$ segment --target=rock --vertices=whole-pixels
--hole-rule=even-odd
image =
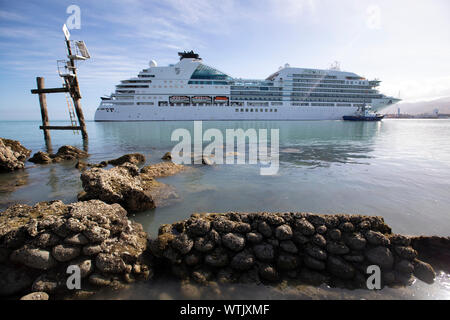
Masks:
[[[237,254],[232,258],[230,266],[234,269],[242,271],[248,270],[252,268],[254,266],[255,262],[255,257],[250,252],[244,251]]]
[[[194,242],[194,249],[200,252],[208,252],[214,249],[216,242],[208,236],[205,237],[200,237],[196,238]]]
[[[387,269],[388,270],[392,269],[394,262],[394,257],[392,253],[389,249],[389,248],[381,246],[378,246],[373,248],[366,251],[365,254],[366,257],[371,263],[376,265],[383,269]]]
[[[305,249],[305,252],[310,256],[316,259],[321,260],[326,260],[327,258],[327,252],[322,249],[314,245],[310,244],[308,244]]]
[[[107,239],[110,235],[110,231],[109,230],[104,228],[97,225],[94,225],[84,231],[83,233],[90,242],[97,243],[102,242]]]
[[[188,237],[188,235],[183,233],[183,234],[177,236],[172,242],[172,246],[179,251],[183,255],[189,253],[192,248],[194,244],[194,241]]]
[[[139,177],[138,168],[130,163],[107,170],[99,168],[93,168],[82,172],[81,177],[82,184],[85,194],[78,200],[83,200],[98,199],[110,204],[116,203],[120,204],[126,209],[133,212],[144,211],[150,209],[155,208],[155,203],[152,195],[144,190],[141,179]]]
[[[74,160],[89,157],[88,153],[75,147],[67,145],[64,145],[58,149],[57,153],[52,161],[57,162],[63,160]]]
[[[84,255],[89,256],[97,255],[98,253],[102,252],[102,249],[100,245],[91,244],[83,247],[82,251]]]
[[[284,224],[279,226],[275,229],[275,235],[277,239],[282,240],[288,240],[292,238],[293,233],[291,227],[288,225]]]
[[[296,230],[294,230],[293,233],[293,237],[292,239],[294,243],[300,246],[302,246],[310,242],[310,238],[307,238],[309,237],[303,235],[300,231]]]
[[[234,231],[235,232],[243,234],[249,233],[251,231],[251,227],[250,224],[242,222],[238,222],[235,224]]]
[[[246,234],[246,238],[248,242],[253,244],[257,244],[261,242],[262,242],[263,238],[262,234],[261,234],[257,232],[251,232]]]
[[[313,244],[314,244],[322,248],[326,246],[327,242],[325,238],[320,234],[315,234],[311,239]]]
[[[186,228],[188,233],[194,236],[202,236],[209,232],[211,227],[211,226],[210,222],[202,219],[192,219],[194,220],[189,220],[186,224]]]
[[[326,267],[325,262],[317,260],[312,257],[308,255],[306,255],[303,261],[306,267],[307,267],[314,270],[325,270]]]
[[[58,280],[53,277],[51,277],[46,274],[42,274],[34,281],[32,287],[32,291],[39,292],[53,293],[58,289],[59,285]]]
[[[280,244],[281,249],[285,251],[286,252],[295,254],[299,251],[298,250],[293,241],[289,240],[284,240],[286,241],[281,241]]]
[[[414,267],[412,263],[407,260],[401,260],[395,264],[395,270],[402,273],[412,274],[414,270]]]
[[[346,254],[350,252],[350,250],[345,244],[337,242],[332,241],[327,243],[326,248],[329,253],[337,255],[342,255]]]
[[[172,156],[171,152],[166,152],[162,158],[162,160],[164,160],[168,161],[172,160]]]
[[[49,251],[41,249],[29,247],[23,247],[14,251],[13,251],[10,257],[11,261],[22,264],[31,268],[45,270],[49,269],[55,266],[57,263],[51,255]]]
[[[434,282],[435,276],[435,272],[433,268],[430,264],[424,262],[417,259],[414,259],[414,276],[423,281],[429,284],[435,283]]]
[[[29,156],[31,151],[22,146],[19,141],[2,138],[0,138],[0,172],[11,172],[15,170],[22,169],[24,168],[24,163]]]
[[[20,300],[49,300],[49,297],[47,293],[43,292],[34,292],[20,298]]]
[[[235,222],[230,220],[219,217],[219,218],[214,220],[212,223],[213,228],[220,233],[224,234],[225,233],[229,233],[233,231],[235,226]]]
[[[411,245],[419,254],[421,260],[430,263],[436,269],[442,270],[447,273],[450,273],[450,237],[426,236],[420,236],[418,237],[413,237],[409,238]]]
[[[82,257],[80,258],[75,260],[71,262],[71,265],[77,265],[80,269],[80,275],[83,279],[84,278],[90,275],[94,270],[94,265],[91,259],[89,258]]]
[[[64,241],[66,244],[73,245],[85,245],[89,243],[89,240],[83,234],[79,233],[76,234],[65,238]]]
[[[134,153],[132,154],[126,154],[116,159],[105,161],[109,164],[116,166],[118,165],[122,165],[126,163],[129,163],[137,165],[146,161],[146,159],[144,155],[139,153]]]
[[[227,233],[229,234],[225,234],[222,238],[222,244],[226,247],[234,251],[240,251],[244,248],[245,244],[245,239],[242,235],[234,233]]]
[[[410,247],[400,246],[394,246],[394,250],[396,254],[402,258],[412,261],[413,260],[417,257],[417,251]]]
[[[29,161],[36,164],[48,164],[53,162],[53,160],[48,153],[40,151],[39,151],[33,155],[28,161]]]
[[[347,235],[344,239],[344,241],[350,249],[355,250],[362,250],[365,248],[367,240],[359,233],[355,233],[353,234]]]
[[[346,223],[342,223],[339,227],[339,229],[343,232],[349,232],[349,233],[354,231],[354,225],[350,222],[344,222]]]
[[[282,253],[278,256],[277,261],[277,267],[281,270],[293,270],[297,268],[299,263],[299,259],[295,255]]]
[[[261,278],[269,281],[273,282],[278,280],[278,273],[276,269],[272,266],[268,264],[261,264],[258,269],[259,270],[259,274]]]
[[[34,245],[40,248],[45,248],[52,247],[60,243],[61,239],[60,237],[50,232],[44,232],[35,237],[32,243]]]
[[[228,255],[227,255],[225,250],[221,248],[217,248],[211,253],[206,255],[205,258],[205,263],[213,267],[223,267],[227,266],[229,262]]]
[[[271,236],[272,234],[272,230],[270,226],[267,222],[263,221],[262,221],[258,223],[258,229],[259,233],[263,235],[263,236],[267,238]]]
[[[347,255],[344,255],[343,258],[347,261],[355,263],[360,263],[364,262],[365,259],[363,255],[351,254]]]
[[[299,230],[302,234],[306,236],[310,236],[314,234],[315,233],[315,229],[313,224],[312,224],[308,221],[306,219],[302,218],[303,219],[296,219],[294,224],[295,228]]]
[[[275,255],[273,246],[269,244],[261,244],[254,246],[254,248],[253,248],[256,258],[262,261],[271,261],[274,259],[274,255]]]
[[[107,287],[112,285],[113,280],[112,276],[108,275],[95,274],[91,274],[88,279],[90,284],[101,287]]]
[[[0,264],[0,296],[8,296],[20,293],[30,287],[33,281],[27,271],[20,268],[7,266],[3,264]]]
[[[96,266],[101,272],[106,273],[120,273],[124,271],[126,267],[124,262],[120,257],[105,253],[101,253],[97,255],[95,263]]]
[[[370,244],[375,245],[381,245],[386,246],[390,244],[390,242],[388,238],[380,232],[375,231],[371,230],[369,230],[365,232],[365,237]]]
[[[329,256],[327,260],[327,269],[330,273],[339,278],[346,279],[352,279],[355,275],[355,268],[349,263],[340,257],[336,256]]]
[[[79,247],[65,244],[55,246],[52,250],[52,254],[55,259],[60,262],[66,262],[71,260],[79,256],[81,251]]]
[[[154,178],[171,176],[183,171],[187,169],[185,166],[171,162],[161,162],[163,163],[159,163],[152,165],[147,166],[141,169],[141,174]]]
[[[341,238],[341,231],[338,229],[332,229],[331,231],[330,229],[328,233],[330,238],[335,241],[339,241]]]
[[[327,227],[324,225],[322,225],[316,228],[316,232],[322,235],[326,234],[327,232]]]

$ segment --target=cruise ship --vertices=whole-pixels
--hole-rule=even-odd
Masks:
[[[101,102],[95,113],[95,121],[146,121],[169,120],[342,120],[343,116],[352,116],[364,107],[369,107],[376,112],[401,100],[381,94],[376,88],[380,85],[380,80],[368,80],[354,73],[341,71],[337,68],[326,70],[291,67],[287,64],[263,80],[234,78],[204,63],[197,53],[191,52],[180,52],[178,63],[161,67],[153,60],[149,62],[149,67],[141,71],[137,77],[121,81],[113,94],[101,98]]]

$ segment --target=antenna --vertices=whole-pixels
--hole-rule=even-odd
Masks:
[[[338,61],[334,61],[330,66],[329,70],[340,71],[341,71],[340,64],[340,62]]]

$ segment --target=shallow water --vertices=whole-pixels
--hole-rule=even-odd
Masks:
[[[335,121],[279,121],[203,122],[203,130],[215,127],[224,133],[226,129],[279,129],[279,148],[280,167],[278,173],[272,176],[260,176],[260,165],[239,165],[194,166],[192,170],[160,180],[176,187],[183,201],[171,206],[133,215],[133,219],[143,224],[146,230],[154,236],[160,224],[169,223],[186,218],[194,212],[257,211],[306,211],[324,213],[352,213],[383,216],[395,233],[450,236],[450,120],[388,120],[377,123],[366,123]],[[146,155],[149,163],[159,162],[162,155],[178,142],[171,142],[171,133],[178,128],[185,128],[193,132],[193,122],[158,122],[102,123],[88,122],[90,163],[94,163],[120,156],[125,153],[140,152]],[[39,201],[60,199],[67,203],[76,201],[76,195],[81,189],[80,174],[72,162],[50,165],[34,165],[28,162],[26,171],[0,175],[0,211],[15,202],[33,204]],[[38,122],[14,122],[0,121],[0,136],[20,140],[22,144],[34,152],[45,149],[44,140]],[[62,145],[70,144],[83,148],[81,137],[69,131],[52,131],[52,140],[54,152]],[[449,298],[449,282],[447,277],[442,277],[431,297]],[[426,296],[431,287],[415,285],[411,295]]]

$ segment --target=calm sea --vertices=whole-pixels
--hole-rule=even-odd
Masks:
[[[186,218],[194,212],[257,211],[303,211],[323,213],[352,213],[383,216],[395,233],[450,236],[450,120],[387,120],[376,123],[365,123],[337,121],[289,121],[281,122],[247,121],[231,122],[225,121],[203,122],[203,129],[216,128],[225,134],[225,129],[279,129],[279,151],[280,167],[277,175],[267,176],[260,175],[260,165],[237,165],[195,166],[194,170],[160,180],[175,187],[183,200],[177,204],[134,215],[132,219],[142,223],[149,234],[155,234],[160,224],[169,223]],[[175,129],[184,128],[193,133],[193,122],[156,122],[102,123],[88,122],[90,163],[94,163],[120,156],[126,153],[139,152],[147,156],[147,163],[157,163],[165,152],[169,151],[177,142],[171,142],[171,134]],[[76,201],[76,194],[82,190],[78,170],[74,168],[74,162],[49,165],[34,165],[28,162],[26,171],[0,175],[0,211],[12,203],[24,203],[33,204],[39,201],[59,199],[67,203]],[[46,149],[39,122],[27,121],[19,122],[0,121],[0,137],[16,139],[34,152]],[[450,298],[448,275],[440,275],[440,280],[433,286],[414,285],[410,297]],[[51,131],[53,150],[65,144],[69,144],[82,148],[81,136],[68,131]]]

